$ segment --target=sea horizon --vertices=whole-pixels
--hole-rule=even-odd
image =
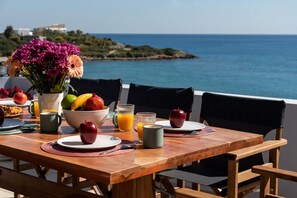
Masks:
[[[171,87],[192,87],[198,91],[208,91],[237,94],[293,99],[297,99],[297,35],[211,35],[207,34],[191,35],[172,34],[168,35],[162,34],[96,34],[97,37],[110,38],[114,41],[130,45],[148,45],[158,48],[165,48],[170,47],[179,50],[185,51],[199,57],[198,59],[157,60],[137,61],[95,61],[85,63],[85,72],[84,77],[91,78],[121,78],[125,84],[134,83],[156,86]]]
[[[276,36],[297,36],[297,34],[290,34],[270,33],[262,33],[264,34],[258,33],[207,33],[209,34],[201,33],[89,33],[87,34],[96,35],[115,35],[113,34],[120,35],[215,35],[213,36],[220,35],[228,35],[232,36],[236,35],[243,36],[254,36],[252,35],[259,36],[271,36],[269,35]]]

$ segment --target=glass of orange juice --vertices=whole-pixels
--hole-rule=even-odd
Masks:
[[[29,113],[34,116],[38,118],[40,117],[39,108],[38,102],[38,98],[36,94],[34,95],[33,96],[33,100],[31,100],[31,103],[29,107],[28,108]]]
[[[38,102],[39,101],[34,99],[33,105],[34,111],[35,116],[38,118],[40,117],[39,107]]]
[[[134,113],[134,105],[132,104],[121,104],[117,105],[117,113],[118,127],[120,131],[131,131],[133,127]]]
[[[156,120],[156,113],[152,112],[138,112],[136,115],[137,121],[137,125],[136,123],[138,136],[140,141],[143,141],[143,126],[149,124],[154,124]]]

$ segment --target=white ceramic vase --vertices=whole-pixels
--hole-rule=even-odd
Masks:
[[[47,93],[39,94],[38,92],[38,99],[39,111],[42,112],[58,112],[58,113],[60,116],[62,112],[62,108],[61,103],[63,99],[64,95],[64,93]]]

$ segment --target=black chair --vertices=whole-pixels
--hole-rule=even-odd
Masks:
[[[223,196],[234,197],[241,196],[250,191],[258,185],[259,179],[258,175],[252,173],[250,168],[254,165],[264,164],[262,153],[264,151],[269,151],[269,163],[265,164],[278,168],[280,147],[288,143],[285,139],[281,139],[284,113],[285,107],[285,101],[280,101],[231,96],[209,93],[204,93],[202,97],[202,103],[200,117],[200,122],[208,123],[207,125],[254,133],[261,134],[265,137],[270,131],[275,131],[275,136],[274,140],[268,140],[259,145],[238,150],[210,158],[204,159],[190,165],[173,170],[165,171],[158,174],[162,179],[166,180],[170,177],[184,180],[195,184],[199,184],[211,187],[214,191],[216,195]],[[185,192],[193,193],[193,190],[184,191],[184,187],[176,191],[179,198],[181,190],[186,198]],[[278,191],[276,179],[271,183],[275,194]],[[193,185],[191,189],[200,190],[200,185]],[[200,192],[196,191],[198,195]]]
[[[95,93],[99,96],[103,98],[105,105],[107,106],[111,105],[114,101],[114,104],[110,107],[112,111],[116,106],[120,98],[121,93],[122,89],[122,80],[120,79],[96,79],[76,78],[72,78],[70,82],[70,86],[68,92],[68,93],[76,95],[79,95],[85,93]]]
[[[189,121],[192,110],[192,106],[194,98],[194,92],[193,88],[170,88],[149,86],[136,84],[131,83],[130,86],[128,96],[127,103],[134,104],[135,106],[135,113],[140,112],[144,112],[148,111],[156,113],[158,118],[163,118],[168,119],[171,110],[175,108],[179,108],[186,112],[187,116],[186,119]]]
[[[100,79],[72,78],[70,82],[70,86],[68,92],[70,94],[79,95],[85,93],[95,93],[99,96],[104,100],[104,105],[109,106],[111,110],[114,110],[120,99],[122,88],[122,79]],[[94,182],[77,176],[73,176],[63,172],[58,171],[57,176],[57,182],[67,184],[72,183],[73,186],[80,189],[84,188],[89,187],[93,188],[96,193],[99,194],[99,191],[103,191],[107,193],[108,191],[106,186]]]

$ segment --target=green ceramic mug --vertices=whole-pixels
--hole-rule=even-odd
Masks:
[[[114,113],[112,117],[112,121],[116,129],[117,127],[118,129],[118,122],[117,117],[117,113]]]
[[[163,127],[162,125],[151,124],[153,125],[144,125],[143,128],[143,144],[144,148],[158,148],[163,147],[163,142],[164,142],[163,138],[164,134]]]
[[[40,114],[40,129],[41,133],[56,133],[58,132],[58,128],[61,124],[62,120],[61,116],[56,112],[43,112],[41,113]]]

